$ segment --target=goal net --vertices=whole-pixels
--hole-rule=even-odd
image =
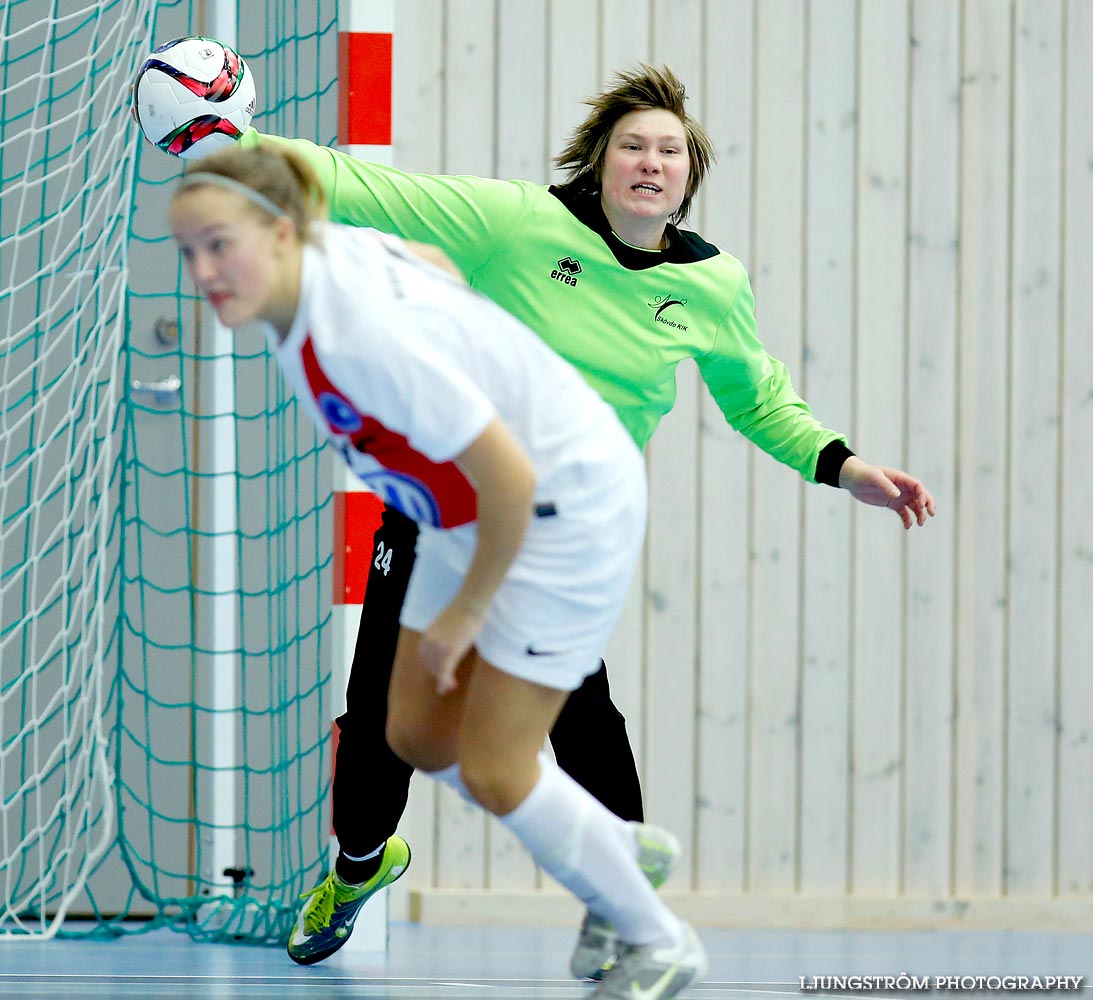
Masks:
[[[241,334],[227,359],[214,360],[210,328],[167,236],[166,204],[181,165],[143,142],[127,114],[130,81],[154,43],[224,25],[216,0],[98,0],[58,4],[35,0],[0,0],[0,886],[0,936],[123,931],[171,924],[198,938],[279,942],[288,933],[300,893],[325,872],[328,833],[329,681],[324,631],[330,615],[330,473],[308,421],[299,414],[259,336]],[[243,5],[230,26],[259,86],[257,128],[332,143],[336,127],[336,0]],[[223,360],[234,389],[232,411],[224,414],[210,371]],[[225,433],[233,461],[223,465]]]

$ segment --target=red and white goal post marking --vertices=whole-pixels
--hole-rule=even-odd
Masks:
[[[392,160],[391,137],[392,113],[392,55],[394,24],[394,0],[341,0],[339,16],[338,112],[338,144],[346,153],[375,162],[390,164]],[[332,702],[334,720],[345,711],[345,694],[352,662],[369,568],[374,530],[379,526],[382,503],[376,494],[368,492],[340,461],[334,471]],[[343,951],[353,952],[385,950],[388,930],[388,905],[386,889],[361,909],[352,934]],[[336,755],[338,730],[332,719],[332,760]],[[331,865],[339,848],[332,830]]]

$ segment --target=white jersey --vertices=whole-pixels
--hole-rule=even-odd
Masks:
[[[537,473],[536,509],[542,516],[564,511],[578,515],[608,489],[621,451],[637,452],[613,411],[570,366],[522,324],[495,304],[411,253],[400,239],[371,230],[330,224],[322,229],[321,247],[308,244],[304,249],[300,301],[292,327],[282,343],[269,327],[270,346],[301,401],[354,472],[387,503],[423,525],[450,529],[476,520],[475,488],[452,461],[499,416],[526,451]]]

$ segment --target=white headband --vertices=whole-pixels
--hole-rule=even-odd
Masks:
[[[208,171],[197,171],[184,174],[179,185],[179,190],[205,184],[214,185],[243,196],[257,206],[276,218],[286,214],[284,210],[264,195],[247,185],[221,174]]]

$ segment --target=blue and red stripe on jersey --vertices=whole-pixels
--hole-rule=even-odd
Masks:
[[[450,529],[476,520],[476,495],[472,485],[454,462],[437,463],[413,448],[406,437],[392,430],[373,417],[362,414],[333,383],[321,366],[309,335],[300,350],[308,386],[327,426],[332,444],[341,451],[351,469],[390,506],[419,522]],[[383,470],[363,471],[354,461],[350,450],[370,456]]]

